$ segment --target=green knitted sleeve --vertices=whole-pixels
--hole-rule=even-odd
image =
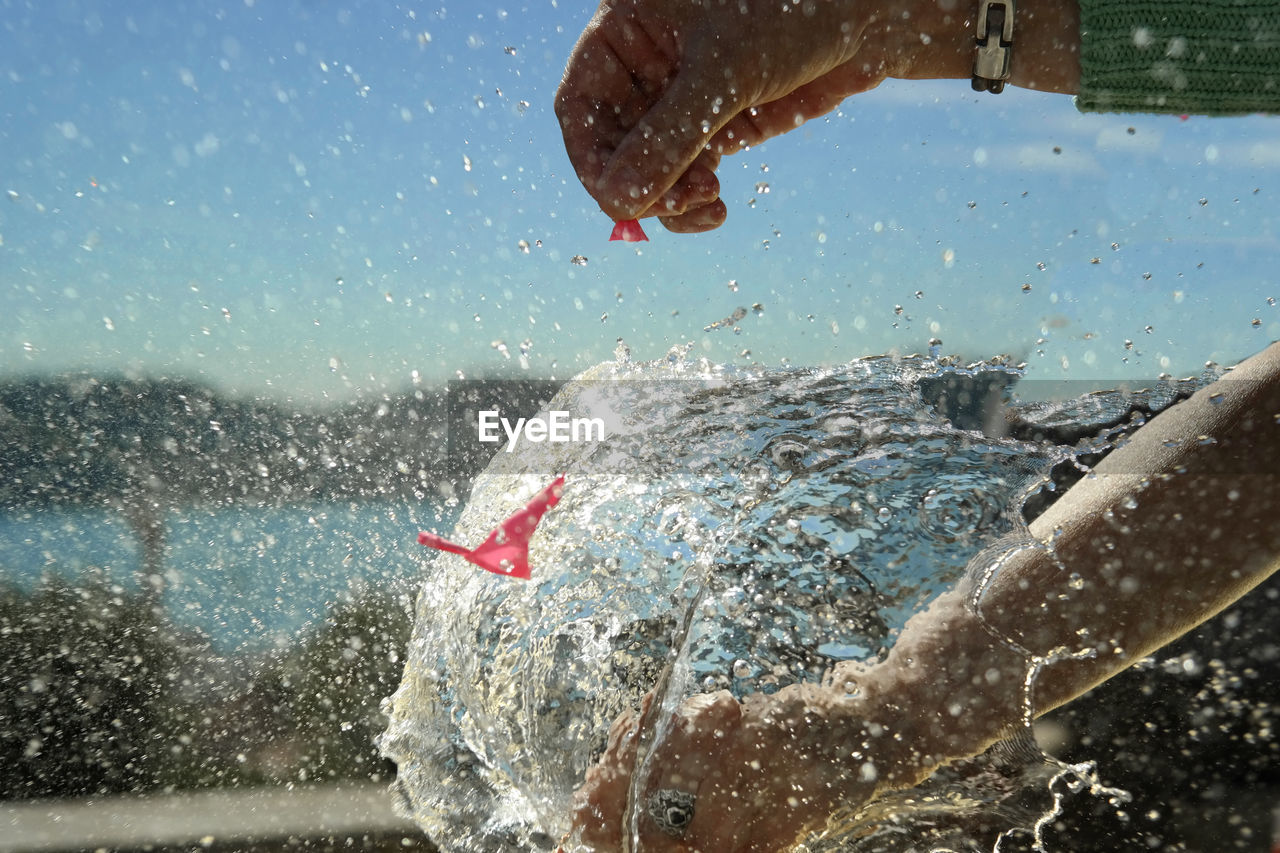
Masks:
[[[1280,0],[1080,0],[1081,24],[1081,78],[1077,106],[1083,111],[1185,113],[1224,115],[1258,112],[1280,112]]]

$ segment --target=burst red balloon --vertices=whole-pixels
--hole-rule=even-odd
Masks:
[[[432,533],[420,532],[418,538],[419,544],[460,555],[473,564],[498,575],[528,579],[531,575],[528,554],[529,543],[535,529],[545,512],[557,504],[562,493],[565,478],[562,474],[541,491],[523,508],[506,519],[477,548],[469,549]]]

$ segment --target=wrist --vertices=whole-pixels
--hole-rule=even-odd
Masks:
[[[864,40],[865,45],[883,44],[887,54],[895,54],[897,58],[887,63],[888,76],[906,79],[970,79],[974,71],[979,0],[901,0],[890,3],[872,19],[874,29]],[[1024,88],[1074,93],[1079,84],[1079,10],[1077,0],[1016,0],[1009,84]]]
[[[1079,56],[1080,35],[1079,8],[1077,0],[1018,0],[1014,28],[1014,43],[1009,84],[1024,88],[1073,94],[1078,90],[1080,73]]]

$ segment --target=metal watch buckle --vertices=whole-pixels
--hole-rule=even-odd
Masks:
[[[974,90],[1001,93],[1010,74],[1010,65],[1015,9],[1014,0],[980,0],[976,31],[976,51],[971,83]]]

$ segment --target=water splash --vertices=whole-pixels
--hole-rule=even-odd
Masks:
[[[403,807],[445,850],[550,850],[568,827],[572,793],[602,750],[611,720],[657,688],[656,706],[670,707],[699,692],[726,688],[738,697],[822,679],[834,663],[879,655],[910,616],[962,577],[971,558],[1002,536],[1026,536],[1020,509],[1028,492],[1047,483],[1054,466],[1074,458],[1060,445],[980,432],[1017,373],[1004,361],[961,368],[929,357],[880,357],[829,369],[763,370],[721,368],[666,359],[657,363],[609,362],[569,383],[548,408],[566,410],[604,399],[623,416],[604,443],[537,445],[530,454],[498,454],[478,482],[454,536],[467,540],[483,535],[554,471],[568,471],[573,484],[531,545],[534,581],[518,585],[451,565],[452,555],[438,556],[426,574],[402,687],[388,704],[391,723],[382,747],[398,764]],[[988,780],[1011,803],[1049,789],[1065,770],[1022,742],[936,774],[926,787],[879,801],[894,826],[931,819],[944,799],[954,824],[978,839],[973,821],[993,828],[985,848],[1014,827],[1030,831],[1053,804],[1014,808],[973,781]],[[869,812],[820,843],[841,845],[868,833]],[[1025,420],[1033,426],[1063,417],[1070,407],[1027,406]],[[1096,423],[1117,412],[1092,400]]]

